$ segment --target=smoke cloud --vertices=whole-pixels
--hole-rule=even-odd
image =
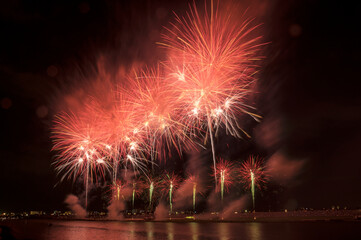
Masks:
[[[86,210],[80,205],[78,197],[74,196],[76,195],[68,194],[64,202],[65,203],[66,203],[68,208],[78,217],[81,218],[85,218],[86,216]]]
[[[207,176],[207,171],[209,167],[206,161],[204,156],[198,152],[194,152],[188,161],[186,166],[185,171],[188,176],[181,184],[177,190],[175,194],[174,201],[174,208],[190,208],[193,204],[193,192],[194,182],[196,182],[196,204],[201,200],[200,193],[204,193],[206,190],[206,182],[209,176]]]
[[[209,210],[212,211],[219,210],[220,205],[222,204],[220,204],[221,200],[220,202],[220,197],[219,192],[213,191],[208,195],[207,200],[207,205]]]
[[[167,219],[168,215],[168,210],[165,205],[164,203],[159,203],[159,204],[156,208],[155,213],[154,211],[155,220],[163,220]]]
[[[178,190],[176,192],[174,200],[174,207],[177,208],[183,208],[188,207],[192,205],[193,191],[193,182],[189,178],[182,182],[182,183]]]
[[[130,198],[132,194],[132,187],[129,185],[121,185],[119,189],[119,199],[117,198],[118,196],[113,196],[113,198],[110,205],[109,205],[107,209],[108,211],[108,218],[112,220],[120,220],[124,218],[123,213],[126,207],[125,200]],[[123,179],[126,179],[123,184],[127,182],[125,181],[130,181],[133,176],[133,174],[126,174],[126,172],[122,171],[120,173],[123,177]]]
[[[122,220],[124,217],[121,212],[125,210],[125,205],[123,201],[119,200],[120,201],[113,200],[110,205],[109,205],[107,209],[108,211],[108,219],[113,220]]]
[[[271,156],[267,162],[266,166],[268,170],[268,172],[272,179],[281,184],[289,184],[291,180],[295,178],[300,172],[305,163],[305,160],[291,160],[286,157],[284,153],[280,150],[279,150]]]
[[[227,205],[222,212],[222,217],[225,219],[229,219],[233,216],[235,211],[239,211],[242,209],[244,209],[249,199],[248,195],[245,195],[241,197],[241,198],[231,202],[228,204]]]

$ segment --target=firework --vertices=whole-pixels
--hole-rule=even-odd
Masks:
[[[227,190],[228,190],[229,186],[233,184],[234,176],[234,164],[228,161],[221,158],[220,157],[216,165],[216,169],[214,170],[214,174],[217,179],[218,179],[220,186],[220,190],[222,206],[223,206],[224,191]]]
[[[254,62],[259,59],[258,54],[261,44],[257,43],[261,37],[251,37],[257,26],[252,26],[252,21],[248,19],[241,23],[233,22],[228,12],[223,14],[218,9],[218,1],[215,7],[212,0],[210,10],[200,13],[195,4],[190,9],[185,18],[176,16],[176,21],[164,36],[161,45],[168,49],[169,60],[165,64],[169,72],[168,77],[174,89],[179,92],[180,99],[183,104],[183,123],[194,130],[206,128],[211,144],[213,161],[215,170],[216,160],[214,142],[214,138],[220,126],[225,126],[226,132],[241,138],[240,132],[244,132],[248,136],[238,124],[238,115],[247,114],[258,120],[259,116],[249,111],[252,107],[248,106],[244,101],[251,91],[251,86],[255,79],[254,75],[257,68]]]
[[[144,175],[143,188],[148,190],[148,198],[147,196],[148,202],[148,207],[150,211],[152,208],[153,199],[157,189],[158,189],[160,183],[158,178],[150,175]]]
[[[260,189],[265,182],[266,182],[268,178],[267,176],[267,172],[264,167],[263,161],[264,160],[255,156],[250,156],[247,160],[243,162],[240,169],[240,173],[241,181],[245,184],[247,188],[251,190],[253,206],[253,209],[255,209],[255,189],[256,187]]]
[[[143,189],[143,182],[138,178],[134,178],[131,183],[132,187],[132,208],[134,211],[134,205],[135,197],[140,195]]]
[[[164,81],[163,72],[159,66],[157,68],[151,69],[147,69],[135,75],[135,77],[129,79],[129,100],[140,116],[139,122],[140,124],[139,128],[146,133],[147,140],[150,144],[152,164],[157,156],[161,158],[166,155],[166,151],[171,149],[171,147],[175,147],[180,155],[182,147],[191,147],[193,143],[187,135],[185,130],[185,126],[179,121],[179,115],[177,114],[179,106],[179,98],[170,86]]]
[[[148,151],[145,134],[139,126],[139,115],[132,104],[130,104],[124,93],[124,89],[118,87],[118,89],[110,91],[110,98],[109,102],[105,107],[103,103],[99,103],[95,106],[93,106],[93,112],[98,114],[101,120],[101,124],[100,128],[107,142],[107,150],[113,161],[113,181],[117,180],[117,174],[119,165],[123,165],[126,170],[129,164],[135,171],[145,171],[146,163],[147,161],[144,154]]]
[[[166,176],[163,182],[163,192],[167,194],[168,194],[169,199],[170,213],[172,215],[173,203],[172,201],[173,193],[179,186],[179,185],[181,178],[177,175],[173,173],[170,174],[166,173]]]
[[[144,138],[141,132],[137,130],[138,119],[135,111],[125,98],[121,90],[113,90],[116,88],[108,84],[110,91],[105,99],[89,96],[83,109],[75,114],[73,113],[62,113],[57,115],[54,122],[53,134],[54,144],[53,150],[57,150],[59,154],[56,162],[55,162],[58,173],[63,173],[62,180],[67,177],[71,177],[75,178],[80,175],[84,176],[84,183],[86,191],[86,204],[87,206],[88,184],[99,171],[103,177],[106,170],[110,170],[112,164],[113,174],[113,183],[117,182],[117,174],[120,163],[127,169],[127,165],[131,165],[135,171],[139,169],[144,171],[146,162],[143,154],[146,150]]]
[[[52,137],[54,141],[53,150],[59,152],[55,163],[57,174],[63,174],[60,180],[83,177],[86,191],[86,207],[88,196],[88,184],[96,180],[99,175],[103,176],[112,169],[113,193],[119,201],[122,183],[117,181],[119,167],[132,168],[136,173],[143,172],[146,176],[149,157],[154,169],[155,159],[165,159],[166,154],[170,155],[174,147],[180,156],[183,150],[195,149],[195,137],[200,136],[204,141],[203,145],[210,144],[212,152],[213,167],[216,188],[220,187],[222,205],[225,190],[232,182],[233,164],[221,159],[216,163],[215,140],[221,128],[224,128],[226,133],[239,138],[244,135],[249,136],[242,128],[239,120],[241,115],[248,115],[257,120],[261,117],[252,112],[254,108],[246,104],[256,78],[255,74],[257,70],[256,60],[260,60],[259,51],[262,45],[258,43],[260,38],[254,35],[256,27],[249,18],[239,24],[225,11],[220,11],[218,5],[211,0],[210,9],[205,8],[203,13],[197,10],[195,3],[185,17],[176,17],[175,21],[163,36],[163,43],[159,44],[168,49],[166,61],[154,68],[148,68],[128,77],[122,82],[111,82],[105,68],[100,68],[99,79],[104,75],[105,81],[101,81],[101,90],[95,90],[86,100],[81,111],[61,113],[55,117]],[[254,207],[255,202],[254,197],[255,188],[262,177],[258,169],[249,160],[242,164],[241,174],[243,181],[250,185]],[[179,183],[179,177],[168,173],[163,181],[164,190],[169,196],[170,213],[172,213],[172,196]],[[158,181],[148,177],[145,188],[149,190],[149,208],[151,208]],[[193,210],[195,211],[197,188],[197,178],[193,176],[189,179],[193,182]],[[134,180],[132,186],[132,209],[140,185]]]
[[[97,173],[100,173],[104,177],[105,172],[109,171],[110,167],[107,157],[104,153],[106,148],[105,147],[104,139],[100,131],[98,131],[97,123],[96,119],[86,118],[72,114],[63,113],[56,115],[54,122],[55,124],[53,130],[53,150],[59,151],[55,163],[55,169],[59,174],[62,173],[61,182],[66,178],[75,180],[81,175],[84,179],[86,198],[85,204],[87,208],[88,188],[89,181],[97,180]]]
[[[189,179],[187,180],[191,182],[193,186],[192,191],[193,199],[192,197],[193,203],[193,212],[195,212],[196,206],[196,199],[197,189],[197,185],[199,181],[198,176],[196,175],[191,175],[187,178]]]
[[[127,186],[126,182],[125,181],[117,180],[114,182],[109,186],[110,188],[111,193],[113,197],[113,199],[118,201],[122,199],[125,200],[125,196],[124,195],[127,190],[126,186]]]
[[[122,189],[124,185],[123,186],[120,180],[119,180],[115,182],[113,186],[113,190],[115,199],[117,199],[119,202],[120,198],[121,190]],[[124,199],[124,196],[123,197]]]

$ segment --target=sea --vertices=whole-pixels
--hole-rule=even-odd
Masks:
[[[1,239],[24,239],[28,240],[32,239],[47,240],[103,240],[129,239],[144,240],[195,240],[210,239],[229,240],[233,239],[250,240],[284,240],[288,239],[307,240],[335,239],[346,240],[350,239],[361,240],[361,221],[323,221],[257,222],[172,222],[138,221],[140,222],[113,221],[59,220],[12,220],[5,223],[0,222],[3,227],[0,233]]]

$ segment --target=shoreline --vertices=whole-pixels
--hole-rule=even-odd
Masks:
[[[312,211],[300,211],[278,212],[260,212],[229,214],[202,213],[194,215],[188,214],[183,214],[168,216],[157,217],[151,216],[142,216],[126,217],[120,216],[116,218],[98,217],[93,217],[79,218],[75,216],[67,217],[45,216],[34,217],[14,219],[1,219],[0,223],[20,221],[65,221],[78,221],[111,222],[164,222],[187,223],[193,222],[206,223],[213,222],[228,223],[239,223],[268,222],[272,223],[283,222],[335,222],[348,221],[361,222],[361,210],[316,210]]]

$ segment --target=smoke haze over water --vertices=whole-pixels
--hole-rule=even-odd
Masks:
[[[64,202],[65,203],[66,203],[68,208],[77,216],[75,217],[81,218],[85,218],[86,216],[86,210],[80,205],[78,197],[77,197],[74,195],[71,194],[67,196]]]

